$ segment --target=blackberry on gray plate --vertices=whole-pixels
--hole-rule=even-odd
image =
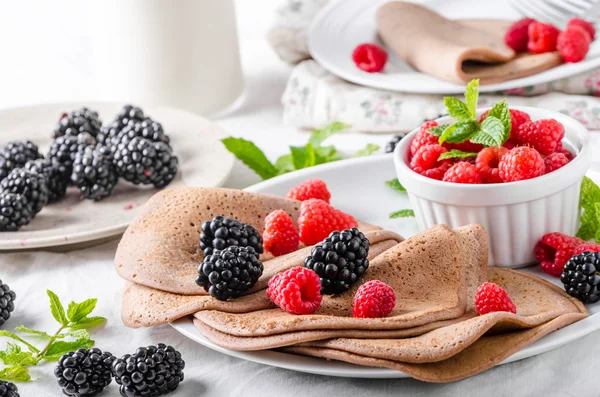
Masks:
[[[97,137],[99,142],[108,145],[113,137],[116,137],[122,130],[126,126],[143,121],[145,117],[142,109],[131,105],[126,105],[121,110],[113,121],[106,126],[102,127]]]
[[[2,326],[10,317],[14,309],[14,302],[16,298],[15,292],[11,290],[9,286],[5,284],[0,280],[0,326]],[[3,395],[0,393],[0,397]]]
[[[103,352],[97,348],[93,348],[89,350],[81,348],[76,351],[67,353],[60,358],[57,365],[54,370],[54,374],[60,387],[65,395],[78,397],[95,395],[99,393],[112,382],[112,374],[111,369],[116,357],[108,352]]]
[[[204,222],[201,227],[200,242],[200,246],[205,256],[211,255],[214,250],[222,250],[231,246],[252,247],[257,254],[257,257],[264,252],[263,245],[263,239],[256,229],[250,225],[242,223],[234,219],[228,218],[221,216],[215,216],[212,220]]]
[[[16,231],[30,222],[34,215],[33,210],[25,197],[20,194],[5,192],[0,192],[0,232]]]
[[[44,176],[49,195],[49,202],[55,202],[61,200],[65,195],[68,184],[63,174],[63,171],[60,166],[53,164],[49,159],[37,159],[35,160],[31,160],[25,164],[25,169],[34,173]]]
[[[130,140],[135,137],[139,137],[147,139],[153,142],[163,142],[169,145],[170,139],[165,133],[161,124],[149,118],[145,118],[144,120],[134,123],[130,123],[126,126],[116,135],[112,138],[111,143],[117,145],[121,140],[126,139]]]
[[[156,346],[140,347],[132,354],[128,354],[114,361],[112,365],[112,372],[116,382],[120,385],[120,395],[127,397],[156,397],[175,390],[183,380],[185,363],[180,353],[171,346],[160,343]]]
[[[230,298],[237,298],[244,292],[248,290],[256,283],[263,272],[263,264],[258,260],[256,251],[251,247],[230,246],[221,251],[216,249],[212,254],[205,257],[203,262],[198,268],[198,275],[195,280],[198,285],[202,287],[212,296],[219,300],[224,301]]]
[[[323,242],[313,247],[311,255],[306,258],[304,262],[305,267],[314,271],[319,275],[323,294],[338,294],[347,291],[365,272],[369,266],[368,255],[370,244],[369,240],[356,227],[342,232],[336,231],[332,232]]]
[[[97,136],[100,131],[102,124],[99,118],[98,113],[85,107],[68,113],[64,113],[58,122],[54,130],[53,137],[56,138],[62,136],[69,135],[76,136],[83,133],[87,133],[95,137]]]
[[[390,153],[394,152],[395,149],[397,144],[403,139],[403,136],[401,135],[394,135],[394,137],[386,144],[385,149],[385,153]]]
[[[106,150],[101,146],[87,146],[76,154],[72,169],[71,180],[72,184],[80,188],[80,192],[83,198],[99,201],[111,194],[118,180],[118,177],[113,167],[110,157],[105,154]]]
[[[13,383],[4,381],[0,381],[0,397],[20,397],[17,386]]]
[[[50,160],[54,166],[58,168],[64,176],[66,182],[70,182],[70,178],[72,171],[72,165],[77,153],[85,147],[96,144],[96,140],[90,134],[84,133],[77,136],[67,135],[59,137],[53,140],[48,153],[46,157]]]
[[[11,170],[15,168],[14,163],[0,155],[0,181],[6,177],[9,174]]]
[[[12,169],[16,168],[23,167],[27,161],[41,158],[42,156],[39,152],[38,147],[32,142],[28,140],[23,141],[13,141],[8,143],[5,147],[0,150],[0,156],[9,161],[12,165]]]
[[[561,275],[561,280],[567,293],[585,303],[596,303],[600,297],[600,253],[585,252],[574,256],[567,262]]]
[[[168,144],[161,142],[153,142],[147,139],[139,137],[135,137],[131,139],[121,139],[117,145],[112,148],[113,163],[119,176],[135,184],[151,184],[158,188],[162,188],[170,183],[176,175],[178,167],[178,159],[172,152],[171,148]]]
[[[22,168],[16,168],[11,171],[7,177],[0,182],[0,191],[24,195],[33,210],[34,215],[41,211],[44,205],[46,205],[49,199],[49,193],[47,187],[46,180],[44,176]]]

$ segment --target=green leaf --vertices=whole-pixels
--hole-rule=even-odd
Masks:
[[[284,174],[289,172],[294,171],[294,166],[292,160],[292,156],[289,154],[281,156],[276,160],[275,166],[278,171],[278,175]]]
[[[600,242],[600,227],[598,227],[600,224],[600,202],[596,202],[595,204],[594,202],[594,209],[595,209],[594,213],[596,221],[595,225],[596,227],[593,238],[594,238],[596,242]]]
[[[28,369],[23,366],[19,365],[7,367],[0,370],[0,379],[11,381],[20,381],[25,382],[30,380],[31,378],[29,374]]]
[[[438,137],[444,134],[445,131],[449,128],[454,128],[454,124],[446,124],[442,125],[430,128],[428,131],[431,135],[438,136]]]
[[[581,192],[580,205],[583,209],[588,210],[594,210],[594,205],[596,202],[600,202],[600,187],[594,183],[594,181],[588,177],[584,177],[581,187]]]
[[[580,209],[582,212],[580,218],[580,227],[576,236],[584,240],[590,240],[599,237],[600,223],[600,214],[597,210],[598,206],[597,205],[600,201],[600,188],[589,177],[584,177],[581,187],[580,202]]]
[[[67,311],[67,315],[68,319],[72,322],[76,322],[81,319],[85,317],[93,311],[97,303],[97,299],[93,298],[84,301],[80,303],[72,302],[70,303]]]
[[[315,148],[318,148],[326,139],[335,134],[350,127],[350,125],[344,123],[338,122],[334,122],[321,129],[313,130],[308,142],[310,144]]]
[[[93,316],[95,317],[87,317],[80,320],[75,324],[71,324],[69,328],[72,330],[85,329],[91,328],[103,324],[106,320],[106,318],[98,316]]]
[[[594,239],[597,234],[597,231],[599,228],[598,218],[596,216],[595,210],[589,210],[585,209],[580,217],[580,226],[575,236],[585,241],[589,240]]]
[[[458,158],[462,159],[466,158],[477,157],[478,153],[466,152],[461,151],[456,149],[453,149],[449,151],[441,154],[438,160],[453,159]]]
[[[473,135],[470,139],[471,142],[485,145],[486,146],[494,146],[499,147],[503,145],[510,135],[510,133],[506,133],[503,123],[497,118],[489,115],[480,125],[480,130]]]
[[[67,337],[72,338],[77,340],[82,339],[90,339],[90,332],[85,329],[76,329],[78,330],[74,330],[61,334]]]
[[[395,178],[385,182],[386,185],[395,190],[399,192],[406,192],[406,188],[403,187],[397,178]]]
[[[410,209],[403,209],[390,213],[388,218],[393,219],[404,218],[411,217],[415,217],[414,211]]]
[[[64,308],[59,298],[55,293],[50,290],[47,290],[47,294],[50,300],[50,306],[52,315],[56,321],[63,325],[67,325],[68,321],[66,317]]]
[[[475,120],[463,120],[454,124],[453,127],[446,130],[439,139],[439,143],[442,144],[445,142],[454,143],[461,143],[467,141],[471,136],[477,132],[478,124]]]
[[[471,119],[473,117],[470,112],[469,109],[465,103],[454,97],[444,97],[444,103],[448,111],[449,115],[458,121],[463,120]]]
[[[292,161],[295,170],[297,170],[310,167],[315,165],[316,161],[315,150],[311,144],[308,144],[303,147],[291,146],[290,148]]]
[[[34,353],[39,353],[39,349],[38,349],[34,346],[28,342],[11,332],[6,330],[0,330],[0,336],[3,336],[11,338],[18,341],[27,346],[30,351]]]
[[[30,351],[24,352],[22,351],[21,347],[15,344],[8,342],[7,345],[6,350],[0,350],[0,360],[6,365],[36,365],[37,361]]]
[[[49,358],[62,355],[75,350],[82,348],[88,349],[94,345],[95,341],[88,338],[84,338],[73,341],[56,341],[48,348],[44,354],[44,358]]]
[[[370,155],[375,152],[381,148],[379,146],[371,143],[369,143],[362,149],[356,152],[353,156],[354,157],[362,157]]]
[[[52,337],[51,335],[45,332],[32,329],[29,328],[22,325],[15,328],[16,331],[30,334],[38,336],[47,339],[51,339]]]
[[[465,95],[465,99],[467,107],[473,119],[477,118],[476,117],[477,106],[479,93],[479,79],[472,79],[468,84],[466,88]]]
[[[511,117],[507,101],[504,99],[493,106],[490,110],[487,117],[492,116],[490,117],[495,117],[501,121],[504,126],[505,130],[507,134],[507,140],[510,134],[512,128]]]
[[[221,140],[225,147],[241,161],[263,179],[268,179],[278,175],[278,169],[269,161],[265,155],[253,142],[240,138],[229,137]]]
[[[315,160],[317,165],[332,162],[341,159],[337,154],[337,149],[333,146],[328,146],[324,147],[319,147],[315,148]]]

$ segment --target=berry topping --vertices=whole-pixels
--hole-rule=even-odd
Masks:
[[[16,298],[15,292],[11,290],[9,286],[5,284],[0,280],[0,326],[2,326],[10,317],[14,309],[14,302]]]
[[[204,222],[201,227],[200,242],[200,246],[205,256],[211,255],[214,250],[222,250],[231,246],[252,247],[258,255],[263,253],[263,242],[262,238],[256,229],[250,225],[242,223],[234,219],[228,218],[221,216],[215,216],[212,220]]]
[[[356,66],[360,69],[366,72],[371,73],[379,72],[383,70],[387,61],[388,56],[386,51],[377,45],[368,43],[357,45],[352,54],[352,58]]]
[[[599,288],[600,282],[600,253],[596,252],[586,252],[574,256],[568,260],[561,275],[561,280],[567,293],[585,303],[596,303],[600,297],[600,292]]]
[[[466,161],[460,161],[449,168],[444,175],[443,181],[448,182],[467,184],[482,184],[482,177],[478,170],[477,170],[476,166]]]
[[[564,128],[561,123],[551,119],[541,120],[531,122],[527,122],[523,124],[516,130],[515,135],[518,144],[535,148],[541,155],[548,155],[552,153],[556,150],[558,144],[564,136]]]
[[[0,192],[0,232],[16,231],[30,222],[34,215],[33,209],[24,195],[6,192]]]
[[[545,173],[547,174],[552,172],[564,166],[569,163],[569,159],[565,155],[561,153],[552,153],[544,158],[545,168]]]
[[[560,33],[557,42],[557,49],[559,50],[564,61],[570,63],[576,63],[582,61],[586,56],[589,50],[591,40],[588,32],[582,26],[573,25]]]
[[[294,225],[292,218],[283,210],[276,210],[267,215],[265,219],[265,228],[263,232],[264,249],[275,256],[279,256],[293,252],[298,249],[299,241],[299,234]]]
[[[48,201],[49,197],[49,193],[47,187],[45,176],[20,168],[16,168],[11,171],[7,177],[0,182],[0,190],[4,192],[23,195],[31,206],[34,215],[38,213]]]
[[[394,135],[392,139],[386,144],[385,149],[385,153],[390,153],[394,152],[395,149],[397,144],[402,140],[404,136],[402,135]]]
[[[509,47],[516,51],[523,51],[527,50],[528,38],[528,28],[531,23],[535,22],[535,20],[531,18],[525,18],[520,20],[513,23],[509,28],[504,37],[505,44]]]
[[[496,284],[494,283],[486,282],[478,287],[475,297],[475,301],[476,311],[481,315],[493,312],[507,312],[516,313],[516,307],[506,291]]]
[[[431,144],[437,144],[439,139],[439,138],[429,133],[428,131],[430,128],[438,126],[438,122],[431,120],[423,123],[419,128],[419,130],[411,142],[410,156],[414,156],[419,149],[423,146]]]
[[[505,182],[514,182],[534,178],[543,175],[545,170],[544,160],[540,154],[535,149],[528,147],[515,147],[503,156],[499,164],[499,174],[501,179]]]
[[[528,27],[528,33],[529,41],[528,39],[527,49],[531,52],[535,54],[551,52],[556,50],[558,36],[560,32],[556,27],[550,24],[534,21]]]
[[[116,358],[110,352],[102,352],[99,348],[94,348],[89,350],[81,348],[76,351],[67,353],[60,358],[54,372],[58,383],[65,395],[79,397],[96,395],[112,382],[111,367],[113,362]]]
[[[559,276],[563,271],[564,266],[568,259],[574,255],[576,249],[585,242],[580,239],[564,235],[560,233],[555,233],[545,234],[535,247],[535,253],[536,259],[539,263],[543,271],[554,276]]]
[[[294,187],[287,193],[287,197],[294,200],[303,201],[310,199],[319,199],[324,201],[328,203],[330,202],[331,195],[327,188],[325,182],[319,179],[312,179],[303,182],[300,184]]]
[[[410,168],[414,171],[422,175],[433,179],[442,180],[446,172],[453,164],[452,160],[438,160],[441,154],[446,153],[447,149],[437,144],[429,144],[419,148],[412,158],[410,164]]]
[[[378,280],[373,280],[367,282],[359,287],[355,295],[353,302],[353,316],[357,318],[378,318],[385,317],[391,313],[395,306],[396,302],[395,292],[392,287]]]
[[[485,183],[501,183],[503,182],[499,174],[499,165],[500,161],[505,154],[510,151],[504,147],[488,147],[479,152],[476,158],[475,163],[476,167]]]
[[[314,271],[320,277],[321,287],[321,292],[328,295],[333,294],[338,294],[346,291],[362,276],[369,266],[368,255],[370,244],[369,240],[356,228],[340,232],[336,231],[331,233],[322,243],[315,246],[311,251],[311,255],[306,258],[304,262],[305,267]]]
[[[236,298],[249,289],[255,284],[263,272],[263,265],[257,258],[257,254],[252,247],[246,247],[230,246],[223,250],[215,250],[212,254],[205,257],[203,262],[198,268],[198,275],[195,280],[197,285],[201,286],[212,296],[219,300],[225,301],[230,298]]]
[[[592,23],[580,18],[573,18],[568,21],[567,25],[567,29],[571,28],[573,26],[578,26],[582,28],[589,34],[590,38],[590,40],[594,40],[596,31],[593,24]]]
[[[269,280],[266,293],[270,300],[285,311],[296,315],[310,314],[317,310],[320,306],[322,300],[320,280],[318,275],[312,270],[298,266],[290,269],[282,273],[277,274]]]
[[[600,252],[600,244],[589,242],[588,242],[579,246],[574,250],[573,255],[577,255],[586,252],[586,251],[591,252]]]
[[[324,201],[316,199],[310,199],[302,202],[298,221],[300,241],[307,245],[314,245],[326,238],[332,232],[347,229],[358,226],[358,224],[354,217],[341,211],[336,209]]]

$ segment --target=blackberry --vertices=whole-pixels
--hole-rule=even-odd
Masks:
[[[68,113],[64,113],[55,127],[53,134],[53,138],[55,138],[67,135],[76,136],[83,133],[86,133],[96,137],[100,131],[102,124],[99,118],[98,113],[85,107]]]
[[[23,195],[31,206],[34,215],[41,211],[42,207],[47,204],[49,197],[49,193],[47,188],[46,179],[44,176],[22,168],[16,168],[11,171],[7,177],[0,182],[0,191],[19,194]]]
[[[149,118],[146,118],[140,122],[130,123],[126,126],[116,135],[111,139],[111,144],[116,145],[124,139],[132,140],[135,137],[139,137],[147,139],[153,142],[162,142],[169,144],[170,140],[169,136],[166,135],[161,124]]]
[[[222,250],[231,246],[252,247],[257,254],[257,257],[264,252],[263,245],[263,239],[256,229],[250,225],[242,223],[234,219],[228,218],[221,216],[215,216],[212,220],[204,222],[201,227],[200,242],[200,246],[205,256],[211,255],[214,250]]]
[[[403,136],[401,135],[394,135],[392,139],[386,144],[385,149],[385,153],[390,153],[394,152],[395,149],[397,144],[402,140]]]
[[[169,184],[174,178],[177,172],[178,166],[178,158],[172,154],[172,149],[168,144],[161,142],[153,142],[147,139],[139,137],[135,137],[131,139],[123,138],[118,144],[113,147],[113,162],[120,177],[135,184],[153,184],[156,188],[161,188]]]
[[[0,192],[0,232],[17,231],[23,226],[29,223],[33,217],[34,213],[26,198],[23,195],[5,192]]]
[[[34,160],[31,160],[25,164],[25,169],[34,173],[44,176],[49,195],[49,202],[55,202],[61,200],[65,195],[68,184],[60,167],[47,159],[38,159]]]
[[[0,397],[20,397],[17,386],[13,383],[4,381],[0,381]]]
[[[110,157],[105,155],[105,149],[101,146],[87,146],[77,153],[73,163],[71,179],[72,184],[80,188],[80,192],[83,198],[99,201],[111,194],[118,180],[118,177],[113,167]]]
[[[230,246],[222,250],[215,250],[212,254],[205,257],[203,262],[198,269],[198,275],[195,280],[198,285],[202,287],[212,296],[219,300],[224,301],[230,298],[238,298],[243,292],[248,290],[256,283],[263,272],[263,264],[258,260],[256,251],[251,247]]]
[[[99,142],[106,145],[110,143],[111,139],[117,136],[122,130],[122,129],[130,124],[134,124],[143,121],[145,118],[143,110],[138,107],[130,105],[125,105],[120,111],[114,120],[106,126],[102,127],[100,132],[97,137]]]
[[[60,170],[63,175],[66,182],[70,182],[70,178],[72,171],[72,166],[77,153],[85,147],[96,144],[94,137],[86,133],[84,133],[77,136],[67,135],[59,137],[53,140],[48,153],[46,157],[51,160],[52,164]]]
[[[14,309],[14,302],[16,298],[15,292],[11,290],[9,286],[5,284],[0,280],[0,326],[2,326],[10,317]],[[3,395],[0,392],[0,397]]]
[[[367,258],[370,245],[369,240],[356,228],[340,232],[336,231],[332,232],[323,242],[313,247],[311,255],[306,258],[304,262],[305,267],[315,271],[319,275],[323,294],[338,294],[347,291],[365,272],[369,266],[369,262]]]
[[[175,390],[183,380],[185,363],[179,352],[170,346],[161,343],[156,346],[141,347],[137,349],[133,355],[128,354],[114,361],[112,365],[112,372],[116,382],[120,385],[120,395],[128,397],[156,397]]]
[[[0,181],[4,179],[15,167],[13,162],[12,161],[7,159],[0,155]]]
[[[596,303],[600,297],[600,253],[585,252],[581,254],[573,256],[565,265],[563,272],[561,276],[561,280],[567,293],[585,303]]]
[[[108,352],[103,352],[97,348],[93,348],[89,350],[81,348],[76,351],[67,353],[60,358],[54,371],[58,384],[62,389],[63,393],[68,396],[92,396],[98,394],[107,386],[112,382],[112,374],[111,369],[116,357]]]
[[[28,140],[23,141],[13,141],[8,143],[0,152],[0,156],[12,163],[12,167],[11,169],[23,167],[27,161],[41,158],[42,156],[39,152],[38,147],[32,142]]]

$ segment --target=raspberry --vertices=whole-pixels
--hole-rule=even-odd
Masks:
[[[512,24],[509,28],[504,37],[505,44],[509,47],[516,51],[523,51],[527,50],[528,38],[528,28],[531,23],[535,22],[535,20],[531,18],[524,18]]]
[[[563,147],[562,142],[558,142],[557,145],[555,152],[557,153],[561,153],[565,155],[569,161],[573,160],[574,158],[574,156],[570,151]]]
[[[385,317],[391,313],[395,306],[396,302],[396,297],[393,288],[386,284],[378,280],[371,280],[360,286],[355,294],[353,302],[353,316],[359,318],[378,318]]]
[[[590,38],[590,40],[594,40],[596,31],[593,24],[587,21],[580,18],[573,18],[568,21],[567,25],[567,29],[568,29],[573,26],[577,26],[581,27],[589,34]]]
[[[413,139],[411,143],[411,148],[410,153],[412,157],[422,146],[430,144],[437,144],[439,139],[439,138],[435,136],[428,133],[428,131],[430,128],[438,126],[438,122],[432,120],[431,121],[427,121],[420,126],[419,130],[416,135]]]
[[[322,300],[320,278],[314,271],[300,266],[296,266],[274,276],[269,281],[266,293],[270,300],[278,306],[287,312],[300,315],[305,314],[311,314],[319,308]]]
[[[574,237],[567,236],[557,232],[545,234],[535,247],[535,253],[536,259],[539,263],[543,271],[554,276],[560,276],[563,271],[565,263],[573,256],[576,249],[586,242],[582,240]]]
[[[570,63],[577,63],[584,59],[589,50],[591,40],[588,32],[582,26],[573,25],[559,34],[557,42],[557,49],[559,50],[564,61]]]
[[[303,201],[313,198],[322,200],[328,203],[330,202],[331,195],[327,188],[325,182],[319,179],[313,179],[305,181],[298,185],[294,187],[287,193],[287,197],[294,200]]]
[[[531,52],[536,54],[556,51],[557,39],[560,32],[555,26],[535,21],[528,26],[528,35],[529,37],[527,47],[527,49]]]
[[[485,282],[478,287],[475,297],[475,304],[477,312],[481,315],[493,312],[498,312],[502,311],[507,312],[516,313],[516,307],[506,291],[496,284],[495,283]]]
[[[263,246],[265,250],[271,253],[275,256],[279,256],[293,252],[298,249],[299,241],[299,235],[294,225],[291,217],[284,210],[276,210],[267,215],[265,219],[265,228],[263,232]]]
[[[543,175],[545,170],[544,160],[540,154],[535,149],[528,147],[515,147],[503,156],[498,166],[500,178],[505,182],[512,182],[534,178]]]
[[[514,109],[510,109],[511,123],[511,134],[504,146],[507,146],[516,143],[515,137],[515,133],[521,125],[532,120],[527,113]],[[484,121],[490,111],[486,111],[481,115],[479,119],[480,123]],[[512,146],[508,148],[512,150]]]
[[[544,158],[545,170],[546,174],[550,173],[560,168],[569,163],[569,159],[565,155],[561,153],[552,153]]]
[[[479,152],[476,158],[475,163],[476,167],[485,183],[502,183],[503,181],[500,177],[498,168],[500,161],[505,154],[510,151],[504,147],[488,147]]]
[[[302,202],[300,209],[300,214],[298,220],[300,241],[307,245],[313,245],[323,241],[332,231],[340,231],[358,226],[357,222],[354,217],[341,211],[336,209],[324,201],[317,199],[310,199]]]
[[[482,177],[475,165],[465,161],[462,161],[455,164],[444,173],[443,181],[448,182],[468,184],[482,184]]]
[[[585,252],[600,252],[600,244],[589,242],[583,244],[578,246],[573,253],[573,256],[581,254]]]
[[[564,136],[564,127],[558,121],[551,119],[541,120],[533,122],[527,122],[523,124],[517,129],[515,137],[518,143],[519,144],[534,147],[541,155],[548,155],[552,153],[556,150],[558,144]]]
[[[352,58],[357,67],[365,72],[372,73],[379,72],[383,70],[387,61],[388,56],[385,50],[374,44],[365,43],[357,46],[352,53]]]
[[[410,168],[414,171],[422,175],[433,179],[442,180],[447,170],[451,167],[453,163],[451,159],[439,161],[438,160],[441,154],[447,152],[447,149],[437,144],[430,144],[421,147],[415,154],[411,160],[410,164]]]

